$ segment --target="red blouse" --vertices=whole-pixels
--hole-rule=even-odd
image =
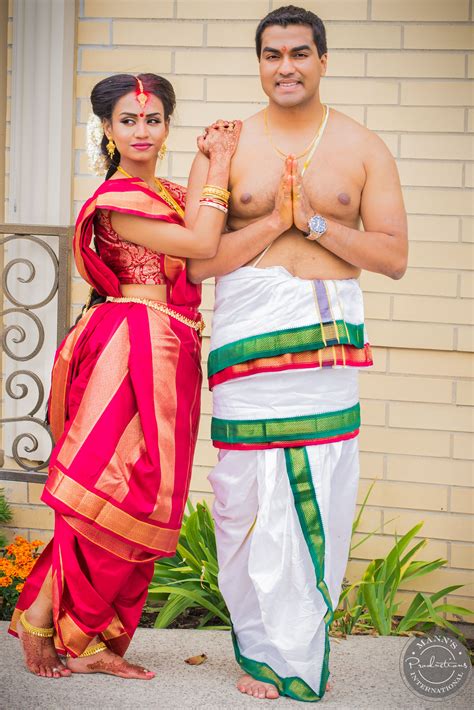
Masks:
[[[141,245],[130,242],[121,238],[112,227],[109,210],[97,210],[94,221],[94,231],[97,251],[103,263],[115,273],[121,284],[165,285],[167,281],[166,277],[162,270],[162,255]]]

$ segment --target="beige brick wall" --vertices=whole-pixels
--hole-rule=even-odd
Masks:
[[[430,591],[442,585],[467,584],[455,597],[460,604],[472,595],[472,467],[472,346],[473,172],[472,165],[474,118],[472,80],[473,72],[472,0],[307,0],[302,4],[318,13],[327,25],[330,70],[322,88],[322,99],[380,134],[398,161],[409,218],[411,249],[406,278],[397,282],[369,272],[362,276],[370,338],[375,347],[376,368],[360,377],[364,425],[361,436],[362,496],[372,480],[379,479],[371,496],[362,531],[379,528],[377,536],[356,551],[359,558],[350,562],[350,576],[359,573],[368,558],[386,552],[394,531],[402,532],[424,519],[423,533],[431,539],[425,555],[447,557],[449,567],[409,588]],[[185,184],[200,127],[220,116],[244,119],[264,105],[252,37],[259,18],[281,3],[268,0],[140,0],[81,0],[78,39],[75,212],[99,182],[88,173],[84,150],[89,91],[94,83],[111,71],[153,71],[164,74],[174,83],[179,101],[169,144],[171,150],[160,173]],[[204,387],[202,420],[192,484],[192,499],[211,498],[207,475],[217,456],[209,440],[211,397]],[[19,528],[51,528],[51,517],[36,506],[38,486],[12,483],[8,489],[15,502],[15,525]],[[205,283],[203,305],[207,322],[211,321],[213,285]],[[83,301],[86,290],[76,278],[73,285],[74,314]],[[204,341],[204,361],[209,348],[208,332]]]

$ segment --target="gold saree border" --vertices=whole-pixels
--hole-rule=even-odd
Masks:
[[[169,553],[174,553],[181,529],[164,528],[139,520],[114,505],[110,502],[90,491],[58,469],[57,467],[53,467],[46,485],[46,489],[51,496],[86,518],[92,521],[98,526],[119,536],[124,539],[158,552]]]
[[[81,319],[73,330],[66,338],[53,367],[52,374],[52,383],[50,399],[51,404],[50,409],[50,425],[55,443],[60,438],[64,430],[65,414],[65,406],[67,387],[72,357],[76,344],[97,308],[91,308]]]
[[[72,516],[62,515],[69,526],[82,536],[94,544],[117,557],[126,561],[140,564],[155,560],[158,555],[154,554],[146,553],[123,540],[110,535],[103,530],[95,527],[90,523],[81,519]]]
[[[57,460],[66,468],[70,467],[83,446],[87,445],[88,438],[97,423],[104,414],[128,374],[128,363],[130,348],[128,321],[123,319],[101,352],[84,391],[76,414],[65,438],[57,454]],[[114,361],[114,368],[110,367],[110,361]]]

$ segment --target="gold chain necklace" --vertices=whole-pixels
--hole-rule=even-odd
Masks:
[[[154,177],[154,179],[157,189],[159,197],[165,201],[168,206],[172,208],[182,218],[184,218],[184,212],[179,204],[168,191],[157,177]],[[117,170],[128,178],[134,177],[128,173],[119,165],[117,168]]]
[[[298,155],[295,155],[295,159],[297,160],[305,156],[312,148],[320,136],[322,128],[324,126],[327,113],[327,106],[323,104],[323,112],[320,124],[316,133],[310,143],[303,152]],[[269,140],[270,144],[277,154],[284,159],[286,159],[288,155],[282,151],[273,143],[269,127],[268,122],[267,114],[268,108],[265,108],[264,113],[264,125],[265,133]]]

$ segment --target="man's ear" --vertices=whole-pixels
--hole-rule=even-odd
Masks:
[[[325,76],[326,75],[328,59],[328,54],[326,53],[320,58],[321,70],[321,76]]]

